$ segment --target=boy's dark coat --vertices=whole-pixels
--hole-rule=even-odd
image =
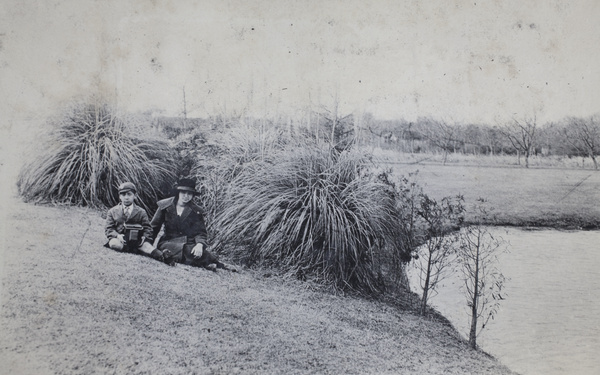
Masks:
[[[121,202],[118,205],[109,209],[106,219],[105,232],[106,236],[109,240],[117,237],[118,234],[125,234],[125,223],[130,224],[140,224],[143,228],[143,235],[145,238],[145,242],[153,243],[153,233],[147,213],[144,209],[136,205],[135,204],[130,215],[126,221],[123,211],[123,206]]]

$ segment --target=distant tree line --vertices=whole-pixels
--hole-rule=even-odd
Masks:
[[[371,137],[370,142],[385,148],[407,153],[444,152],[444,161],[449,153],[458,153],[474,155],[517,155],[520,165],[523,158],[525,167],[529,167],[529,157],[535,155],[547,156],[551,155],[589,157],[593,162],[595,169],[598,169],[597,159],[600,152],[600,115],[585,117],[569,117],[559,121],[547,123],[540,125],[535,117],[522,119],[514,119],[506,123],[492,126],[481,124],[456,124],[424,117],[411,122],[402,120],[375,120],[371,118],[367,128]]]
[[[529,168],[529,157],[534,156],[557,156],[590,158],[595,169],[599,169],[597,159],[600,154],[600,114],[586,117],[568,117],[558,121],[540,124],[535,116],[524,118],[516,118],[501,124],[453,123],[428,117],[419,117],[415,121],[397,120],[379,120],[369,113],[361,115],[353,113],[341,113],[335,107],[329,108],[325,107],[307,112],[300,118],[281,117],[268,119],[237,116],[214,116],[206,119],[173,117],[158,117],[154,119],[156,126],[172,138],[198,127],[213,131],[220,131],[242,124],[249,128],[277,129],[286,137],[303,136],[314,140],[330,142],[338,150],[348,149],[356,144],[374,146],[405,153],[442,153],[444,164],[449,154],[480,155],[515,155],[519,164]]]

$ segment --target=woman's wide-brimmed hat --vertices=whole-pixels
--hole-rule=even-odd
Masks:
[[[183,178],[178,181],[176,185],[176,190],[179,191],[187,191],[191,192],[195,194],[199,194],[199,193],[195,188],[196,183],[195,180],[187,178]]]

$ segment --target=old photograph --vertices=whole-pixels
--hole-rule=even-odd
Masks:
[[[600,117],[600,2],[593,0],[422,1],[415,0],[1,0],[0,11],[0,374],[405,374],[594,375],[600,372]]]

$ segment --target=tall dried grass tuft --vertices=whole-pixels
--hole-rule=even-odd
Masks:
[[[195,164],[191,172],[199,182],[199,187],[202,193],[199,198],[205,210],[206,217],[209,227],[209,233],[216,231],[215,220],[218,214],[222,210],[228,185],[245,169],[254,164],[269,162],[285,147],[287,141],[279,130],[271,128],[265,130],[263,127],[253,128],[238,126],[221,135],[217,141],[211,140],[195,150]]]
[[[138,188],[139,204],[148,209],[152,209],[160,195],[160,187],[170,185],[174,179],[171,163],[171,152],[164,142],[145,137],[142,129],[116,115],[115,111],[106,104],[77,103],[67,110],[61,118],[52,122],[53,128],[44,151],[21,170],[18,181],[19,193],[26,202],[49,202],[100,207],[112,206],[119,201],[117,187],[121,182],[132,181]]]
[[[230,250],[233,257],[251,264],[255,262],[267,265],[280,266],[300,277],[310,277],[342,290],[352,290],[370,293],[380,291],[382,287],[379,271],[386,251],[398,251],[400,233],[397,225],[399,218],[394,189],[385,180],[369,172],[371,161],[369,155],[358,151],[346,151],[339,153],[328,148],[309,144],[291,150],[279,152],[272,162],[257,163],[244,170],[231,182],[215,226],[219,232],[219,238],[226,245],[234,245]]]

